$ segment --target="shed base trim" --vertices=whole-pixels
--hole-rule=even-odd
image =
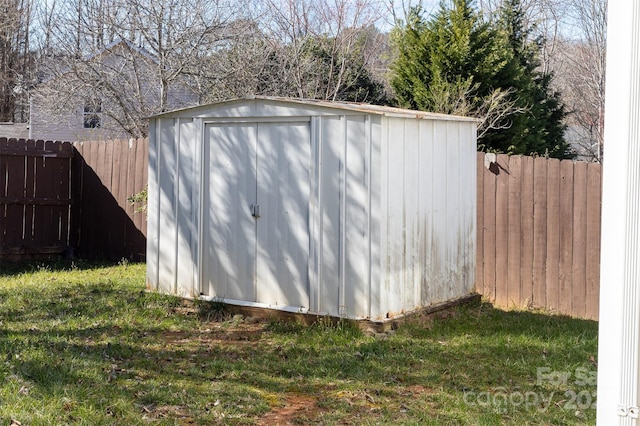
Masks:
[[[383,333],[397,329],[399,325],[417,315],[427,315],[455,307],[464,304],[476,304],[481,302],[481,296],[476,293],[471,293],[461,297],[419,308],[390,318],[380,319],[338,317],[320,313],[310,312],[305,307],[278,306],[261,303],[243,301],[200,295],[199,300],[212,302],[217,301],[224,303],[231,313],[260,318],[274,318],[278,320],[295,321],[308,325],[315,323],[320,319],[328,319],[333,322],[344,321],[351,322],[364,331],[369,331],[377,333]]]

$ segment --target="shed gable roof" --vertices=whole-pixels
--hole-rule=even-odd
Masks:
[[[413,110],[354,102],[317,100],[264,96],[250,96],[245,98],[240,98],[166,112],[155,115],[149,118],[199,116],[204,117],[215,112],[218,117],[221,110],[252,106],[254,111],[258,106],[278,106],[287,108],[298,109],[310,115],[313,113],[338,114],[338,111],[370,114],[391,117],[454,121],[479,122],[476,118],[457,116]]]

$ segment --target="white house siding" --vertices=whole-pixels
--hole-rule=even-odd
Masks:
[[[83,141],[110,140],[127,138],[128,134],[122,130],[114,129],[114,123],[109,117],[103,114],[101,128],[84,128],[84,104],[61,106],[58,112],[54,115],[42,108],[43,102],[47,102],[35,95],[31,104],[30,113],[30,121],[29,138],[34,139],[69,141]]]
[[[475,122],[471,120],[374,107],[265,98],[233,101],[163,114],[151,119],[149,176],[148,287],[188,297],[204,296],[236,303],[353,318],[382,319],[469,294],[473,288],[475,261]],[[252,217],[250,205],[261,204],[260,219]]]
[[[69,87],[75,87],[80,85],[71,71],[57,76],[39,85],[32,94],[30,109],[30,138],[37,139],[76,141],[109,140],[127,138],[131,136],[119,123],[108,115],[108,111],[112,111],[112,115],[117,116],[121,107],[115,99],[106,97],[102,102],[101,126],[97,128],[84,128],[84,100],[81,94],[62,92],[56,97],[56,90],[64,91]],[[124,42],[119,42],[93,57],[92,61],[101,61],[95,68],[112,76],[113,83],[130,95],[130,110],[144,111],[160,105],[161,89],[156,76],[157,72],[154,58],[145,52]],[[169,85],[167,96],[167,108],[173,109],[196,105],[198,101],[197,94],[182,80],[178,79]],[[144,100],[139,103],[138,97]],[[132,64],[135,63],[135,72]]]

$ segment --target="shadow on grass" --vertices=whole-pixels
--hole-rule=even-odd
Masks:
[[[111,262],[103,260],[93,260],[89,261],[81,259],[69,259],[61,257],[44,260],[33,260],[12,262],[8,261],[0,260],[0,277],[6,277],[18,275],[26,273],[32,273],[40,271],[61,272],[65,271],[99,269],[102,268],[108,268],[118,264],[120,262]]]

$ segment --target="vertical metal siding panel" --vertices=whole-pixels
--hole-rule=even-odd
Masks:
[[[403,290],[403,284],[405,277],[406,236],[405,231],[406,222],[404,168],[404,155],[406,143],[406,136],[404,126],[404,120],[389,118],[389,133],[390,139],[387,152],[388,176],[387,183],[387,214],[388,218],[387,227],[388,238],[387,251],[389,274],[386,291],[387,297],[387,314],[392,315],[402,312]]]
[[[380,274],[378,288],[378,302],[372,314],[372,318],[382,318],[389,310],[389,291],[390,273],[389,250],[389,240],[390,240],[388,227],[389,221],[389,165],[388,161],[390,138],[390,119],[385,116],[382,120],[380,146],[380,190],[381,194],[380,209],[380,241],[379,245],[380,259]]]
[[[446,300],[447,288],[447,222],[447,169],[446,122],[440,121],[434,121],[434,146],[433,159],[431,164],[433,171],[433,206],[434,210],[431,243],[430,247],[433,261],[433,274],[431,278],[431,282],[433,287],[433,295],[432,302],[434,303]]]
[[[256,225],[248,207],[256,202],[256,123],[207,125],[205,141],[207,145],[205,180],[204,230],[205,242],[203,264],[204,275],[203,279],[208,295],[224,299],[256,301],[255,283]]]
[[[203,213],[204,207],[203,190],[205,162],[204,159],[204,124],[202,119],[197,118],[194,120],[195,132],[195,140],[192,153],[194,157],[194,170],[193,177],[191,199],[193,203],[197,203],[197,207],[192,210],[192,222],[196,228],[192,242],[191,249],[192,256],[194,256],[193,272],[194,280],[194,296],[200,295],[204,289],[202,266],[204,238],[203,231]]]
[[[419,170],[420,128],[418,120],[410,119],[404,119],[405,148],[403,161],[404,165],[403,169],[405,190],[404,194],[405,214],[405,249],[403,291],[402,309],[406,311],[419,307],[421,297],[420,274],[421,264],[419,256],[419,225],[420,221],[419,198],[421,187],[419,177]]]
[[[470,167],[467,148],[468,141],[465,123],[455,122],[455,126],[456,142],[458,150],[456,165],[458,173],[458,193],[457,197],[458,203],[458,214],[459,222],[457,230],[457,247],[458,255],[457,270],[455,283],[455,292],[453,297],[458,297],[467,293],[467,272],[469,259],[468,244],[469,242],[467,236],[470,225],[469,223],[470,217],[467,204],[468,199],[467,194],[473,190],[473,182],[472,175],[475,176],[475,168]]]
[[[484,287],[483,276],[484,278],[483,263],[484,255],[483,248],[484,234],[483,230],[484,218],[484,187],[483,183],[485,170],[484,165],[484,153],[477,152],[476,157],[476,192],[477,196],[476,215],[476,227],[477,231],[476,250],[475,290],[479,293],[483,292]]]
[[[340,133],[340,120],[336,117],[322,117],[320,129],[322,139],[320,157],[321,162],[320,193],[321,204],[320,208],[322,244],[321,251],[321,263],[320,267],[321,279],[319,293],[319,312],[336,316],[339,315],[339,302],[340,262],[340,231],[341,227],[340,220],[340,173],[342,165],[342,139]]]
[[[370,115],[365,118],[365,131],[364,135],[365,139],[364,153],[365,169],[365,195],[366,199],[365,204],[366,214],[365,216],[367,224],[365,229],[366,231],[365,245],[366,259],[366,265],[367,279],[364,284],[365,286],[365,304],[366,310],[363,315],[368,318],[371,316],[372,270],[372,224],[373,220],[372,215],[373,206],[372,193],[372,171],[371,167],[372,155],[372,144],[373,131],[372,116]]]
[[[258,123],[258,161],[257,165],[258,177],[257,201],[261,208],[261,216],[258,220],[258,247],[256,272],[257,280],[258,302],[281,306],[309,308],[308,277],[309,247],[309,217],[310,177],[310,145],[309,123]]]
[[[309,311],[314,312],[319,312],[319,303],[320,261],[321,244],[322,244],[319,210],[320,200],[320,179],[321,174],[320,165],[320,158],[319,154],[320,150],[320,116],[311,117],[310,130],[311,157],[310,162],[310,180],[309,217],[310,240],[309,249],[309,265],[308,269],[309,283]]]
[[[175,208],[176,198],[176,183],[175,176],[177,171],[176,146],[177,141],[175,131],[174,120],[161,120],[159,129],[161,141],[159,148],[159,219],[158,227],[159,233],[158,243],[159,253],[159,287],[168,293],[173,293],[175,284],[175,261],[176,257],[175,248],[176,222]]]
[[[465,277],[466,287],[464,288],[465,294],[473,292],[475,288],[477,233],[477,174],[475,171],[477,164],[477,143],[476,136],[477,132],[475,123],[461,123],[464,129],[463,135],[464,139],[464,151],[462,155],[466,160],[467,182],[462,184],[462,189],[466,197],[465,209],[467,229],[466,230],[466,251],[465,258],[466,262]]]
[[[461,171],[459,189],[460,187],[460,211],[461,223],[459,240],[461,244],[461,262],[460,281],[458,285],[458,297],[472,292],[475,286],[475,267],[476,211],[477,193],[476,176],[477,156],[475,135],[474,130],[476,126],[472,123],[466,123],[458,122],[459,133],[459,167]]]
[[[471,218],[470,219],[471,226],[468,237],[470,241],[469,248],[469,259],[468,286],[467,285],[468,292],[474,292],[476,280],[476,265],[477,259],[476,252],[478,245],[477,237],[478,235],[477,213],[478,209],[478,188],[477,181],[478,177],[476,173],[470,174],[471,185],[468,195],[468,200]],[[470,123],[467,128],[468,146],[468,167],[471,171],[477,167],[477,127],[476,123]]]
[[[369,205],[370,223],[369,227],[370,233],[369,243],[370,257],[370,283],[369,306],[369,317],[374,318],[380,315],[381,295],[381,286],[384,279],[383,259],[384,255],[383,235],[384,229],[382,224],[386,217],[383,207],[384,193],[382,183],[383,179],[382,172],[382,151],[383,139],[386,139],[385,127],[386,119],[379,116],[373,116],[371,124],[369,174]]]
[[[364,117],[347,118],[346,147],[346,163],[345,224],[344,228],[346,261],[345,266],[345,281],[347,288],[345,289],[344,312],[346,316],[360,318],[368,316],[368,302],[369,262],[368,249],[369,225],[368,214],[370,207],[368,203],[368,167],[366,159],[366,153],[369,144],[367,128],[368,122]]]
[[[431,242],[433,231],[433,212],[434,208],[433,201],[433,169],[432,164],[434,160],[434,141],[433,136],[434,122],[431,120],[420,120],[420,141],[418,157],[419,166],[418,175],[419,186],[418,207],[420,213],[420,217],[418,227],[419,251],[421,267],[420,274],[420,296],[419,303],[424,306],[433,303],[433,282],[432,277],[434,273],[433,258],[431,248]]]
[[[177,171],[178,187],[177,218],[177,287],[176,294],[184,296],[193,296],[198,294],[195,284],[194,267],[197,252],[192,250],[193,241],[197,238],[197,227],[194,221],[194,211],[197,207],[197,203],[193,197],[193,187],[198,181],[195,169],[194,145],[197,145],[195,122],[191,119],[183,119],[179,121],[178,173]]]
[[[148,177],[147,242],[146,267],[146,275],[147,287],[151,289],[158,290],[158,257],[159,253],[158,244],[159,232],[158,228],[159,200],[159,170],[158,166],[159,138],[156,128],[160,119],[151,119],[149,126]]]
[[[462,243],[460,239],[462,232],[460,205],[461,186],[460,184],[462,175],[470,170],[462,170],[460,162],[460,147],[459,124],[456,122],[450,121],[446,123],[447,131],[446,148],[447,146],[446,177],[447,181],[446,185],[447,191],[446,203],[447,233],[447,283],[445,295],[445,300],[459,296],[459,286],[462,281],[461,276],[462,267],[461,262],[463,260]]]
[[[340,210],[339,214],[340,228],[339,236],[340,242],[339,259],[340,268],[339,289],[339,316],[346,316],[346,304],[345,297],[347,284],[346,283],[346,261],[347,257],[346,250],[346,225],[347,175],[348,171],[347,166],[347,119],[345,115],[340,115],[340,150],[342,154],[342,158],[340,172],[340,180],[339,184],[340,192]]]

